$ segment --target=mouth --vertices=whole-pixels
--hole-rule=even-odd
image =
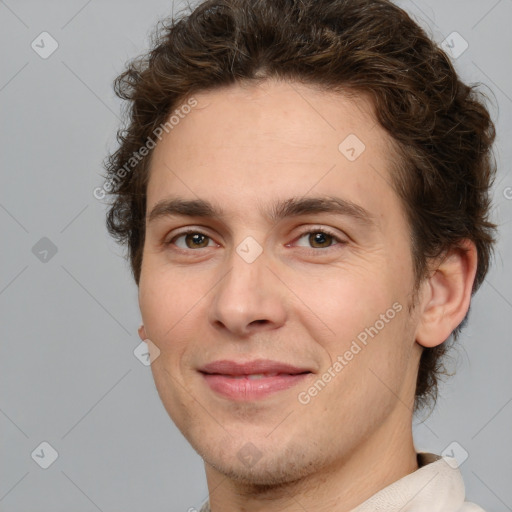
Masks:
[[[311,370],[280,362],[268,360],[257,360],[245,362],[222,360],[208,364],[199,370],[205,382],[212,391],[225,398],[236,401],[246,401],[261,400],[272,394],[289,389],[298,384],[312,374]]]

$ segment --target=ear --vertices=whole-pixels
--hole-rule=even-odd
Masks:
[[[143,324],[142,323],[138,329],[138,332],[139,336],[142,341],[145,341],[147,338],[146,332]]]
[[[452,332],[463,320],[469,308],[473,284],[477,267],[477,252],[475,244],[469,240],[463,240],[462,242],[448,251],[431,275],[422,285],[421,299],[418,307],[420,312],[416,334],[416,342],[425,347],[433,347],[439,345],[449,338]]]

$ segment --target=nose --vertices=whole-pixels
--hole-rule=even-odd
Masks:
[[[232,255],[227,264],[228,269],[213,291],[213,298],[210,310],[210,322],[218,329],[223,329],[238,337],[245,337],[257,331],[275,329],[283,325],[286,320],[286,288],[283,283],[276,275],[276,271],[271,269],[268,265],[269,261],[264,252],[258,256],[256,260],[248,262],[234,250]]]

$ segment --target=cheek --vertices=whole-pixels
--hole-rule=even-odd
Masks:
[[[291,275],[289,281],[294,292],[301,300],[299,308],[303,311],[303,318],[313,318],[309,324],[313,329],[313,322],[325,329],[331,339],[338,340],[345,340],[349,337],[354,336],[379,319],[379,315],[389,309],[397,298],[394,289],[389,287],[382,273],[366,266],[355,268],[351,266],[334,268],[330,271],[323,270],[315,273],[308,273],[303,277],[294,281]]]
[[[145,325],[152,330],[152,335],[161,337],[179,318],[183,318],[187,310],[187,302],[186,297],[191,295],[190,285],[185,282],[180,281],[180,275],[177,273],[171,273],[160,265],[152,267],[148,266],[142,270],[139,286],[139,305]]]
[[[368,268],[357,270],[352,268],[340,270],[324,277],[310,275],[295,283],[294,290],[299,297],[305,297],[304,303],[300,303],[300,322],[308,330],[310,335],[325,351],[327,356],[324,360],[324,372],[337,361],[338,357],[342,358],[343,370],[336,372],[340,392],[352,395],[353,385],[347,386],[342,382],[358,383],[354,392],[359,398],[368,388],[385,391],[385,387],[377,380],[380,376],[385,383],[404,373],[405,356],[410,347],[407,331],[407,305],[404,299],[406,295],[399,284],[382,271],[373,271]],[[372,368],[376,374],[371,373]]]
[[[142,272],[139,286],[139,306],[147,335],[160,351],[159,359],[155,362],[164,363],[169,370],[176,372],[182,354],[186,345],[186,341],[182,331],[186,328],[188,315],[192,313],[191,309],[197,301],[193,288],[177,281],[174,277],[172,279],[161,272]]]
[[[142,271],[139,286],[139,305],[144,325],[148,336],[159,349],[159,355],[151,364],[152,375],[159,395],[169,415],[175,422],[180,423],[179,411],[183,411],[182,402],[184,398],[179,391],[183,386],[183,377],[180,366],[187,344],[187,340],[183,333],[187,323],[187,312],[191,309],[182,295],[176,291],[181,289],[190,290],[190,288],[183,288],[175,279],[165,275],[160,271],[150,272]]]
[[[361,434],[358,429],[370,429],[381,422],[397,404],[398,397],[402,397],[403,402],[407,399],[403,394],[404,379],[408,370],[408,357],[410,348],[405,341],[405,332],[404,309],[379,330],[381,323],[376,324],[375,318],[362,329],[357,325],[346,326],[346,331],[327,347],[331,359],[322,371],[335,375],[313,405],[320,416],[327,404],[334,417],[345,418],[349,417],[353,420],[344,423],[347,429],[354,427],[352,433],[355,437]]]

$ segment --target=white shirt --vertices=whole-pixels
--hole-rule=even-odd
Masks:
[[[465,486],[459,469],[455,459],[424,452],[419,452],[417,456],[419,469],[405,476],[379,491],[360,505],[350,512],[485,512],[481,507],[469,502],[465,502]],[[211,512],[208,501],[201,507],[200,512]]]

